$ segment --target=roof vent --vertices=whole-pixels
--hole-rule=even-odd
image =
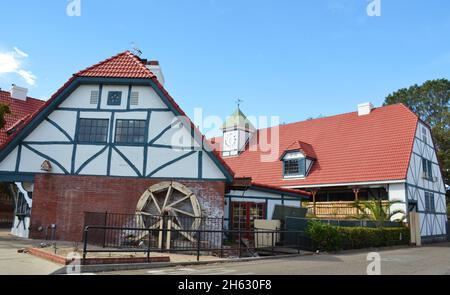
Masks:
[[[165,84],[165,80],[159,61],[148,61],[147,63],[147,67],[157,78],[159,82],[163,85]]]
[[[358,105],[358,115],[361,116],[369,115],[374,108],[373,104],[369,102],[365,103],[363,103]]]
[[[29,89],[21,87],[17,86],[14,84],[12,84],[12,87],[10,91],[11,98],[21,100],[26,102],[28,90]]]

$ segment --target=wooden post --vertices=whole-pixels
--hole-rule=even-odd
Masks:
[[[358,202],[359,200],[359,198],[360,188],[354,188],[353,191],[355,195],[355,201]]]
[[[317,190],[312,190],[313,202],[313,215],[316,215],[316,198]]]
[[[355,195],[355,202],[359,202],[359,198],[360,188],[353,188],[353,191]],[[356,207],[356,215],[359,216],[360,214],[359,205],[357,209]]]

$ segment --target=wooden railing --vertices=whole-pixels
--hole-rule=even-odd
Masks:
[[[315,207],[315,215],[314,212],[314,202],[304,203],[303,206],[308,209],[308,214],[313,215],[318,218],[340,219],[344,219],[355,218],[359,213],[357,208],[355,208],[355,202],[351,201],[340,201],[336,202],[316,202]],[[382,201],[384,206],[388,206],[390,202],[386,201]]]

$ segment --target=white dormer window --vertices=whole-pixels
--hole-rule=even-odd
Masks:
[[[290,152],[285,155],[282,160],[283,160],[283,170],[284,178],[298,178],[305,177],[306,175],[306,159],[304,155],[300,152]]]

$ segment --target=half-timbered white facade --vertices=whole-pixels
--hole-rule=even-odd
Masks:
[[[405,187],[405,194],[409,204],[411,205],[409,209],[415,210],[419,213],[420,219],[420,231],[422,236],[434,238],[445,237],[446,233],[447,212],[446,203],[446,191],[436,153],[436,148],[431,135],[430,127],[419,121],[414,141],[414,144],[407,176]]]

